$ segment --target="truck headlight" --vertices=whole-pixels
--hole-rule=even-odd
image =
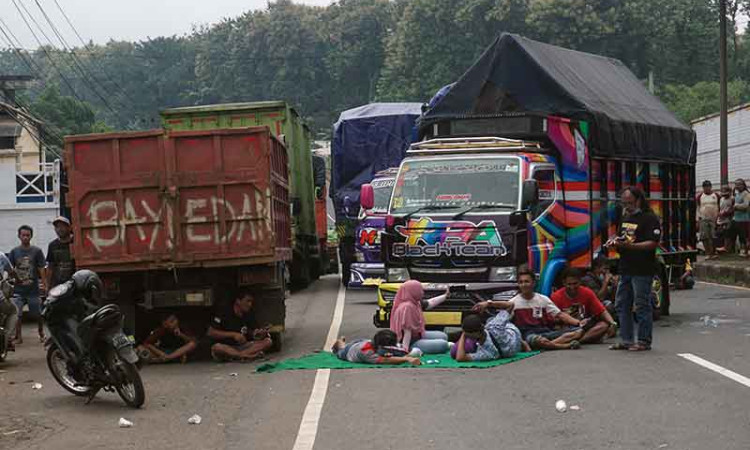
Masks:
[[[387,271],[387,281],[392,283],[395,282],[404,282],[410,279],[409,273],[407,268],[389,268]]]
[[[494,282],[512,282],[516,281],[516,277],[517,273],[516,267],[491,267],[490,270],[489,281]]]

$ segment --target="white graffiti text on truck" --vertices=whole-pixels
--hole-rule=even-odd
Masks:
[[[204,198],[189,198],[185,200],[181,221],[186,241],[193,244],[210,243],[217,245],[236,243],[263,242],[273,238],[270,214],[270,190],[264,194],[256,190],[254,194],[242,193],[242,200],[234,203],[212,195]],[[148,244],[149,250],[154,250],[161,239],[168,250],[175,247],[175,222],[174,208],[169,200],[163,198],[157,208],[144,199],[124,198],[122,214],[115,200],[92,201],[87,212],[92,228],[86,233],[86,237],[98,252],[123,243],[128,227],[134,227],[138,239]],[[222,230],[221,220],[222,215],[227,229]],[[204,224],[213,224],[208,227],[200,226]],[[149,233],[147,226],[152,227]]]

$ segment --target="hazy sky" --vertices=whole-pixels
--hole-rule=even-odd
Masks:
[[[180,35],[190,32],[192,24],[208,24],[217,22],[226,17],[233,17],[251,9],[264,9],[269,0],[56,0],[85,40],[93,39],[95,43],[104,43],[111,39],[124,40],[140,40],[149,37]],[[18,38],[24,48],[37,48],[37,44],[15,7],[12,0],[0,0],[0,17]],[[54,0],[37,0],[68,43],[72,45],[77,39],[61,14]],[[56,39],[34,0],[15,0],[16,4],[25,6],[36,19],[50,38]],[[323,6],[331,3],[331,0],[295,0],[295,3]],[[45,39],[36,28],[34,24],[30,22],[42,42],[46,43]],[[6,47],[5,38],[0,33],[0,47]]]

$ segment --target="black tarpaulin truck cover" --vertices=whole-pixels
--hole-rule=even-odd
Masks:
[[[511,113],[528,113],[560,116],[587,121],[591,124],[590,144],[592,156],[691,164],[695,163],[694,132],[673,115],[658,98],[649,93],[641,81],[619,60],[572,50],[535,41],[514,34],[502,33],[438,103],[420,118],[421,130],[435,123],[455,119],[501,116]]]

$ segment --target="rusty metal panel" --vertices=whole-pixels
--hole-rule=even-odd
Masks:
[[[69,195],[76,237],[74,253],[81,266],[90,266],[102,271],[177,266],[183,267],[221,264],[236,265],[259,263],[285,255],[290,245],[288,185],[286,150],[265,128],[177,132],[118,133],[73,137],[66,140],[66,157],[70,188]]]

